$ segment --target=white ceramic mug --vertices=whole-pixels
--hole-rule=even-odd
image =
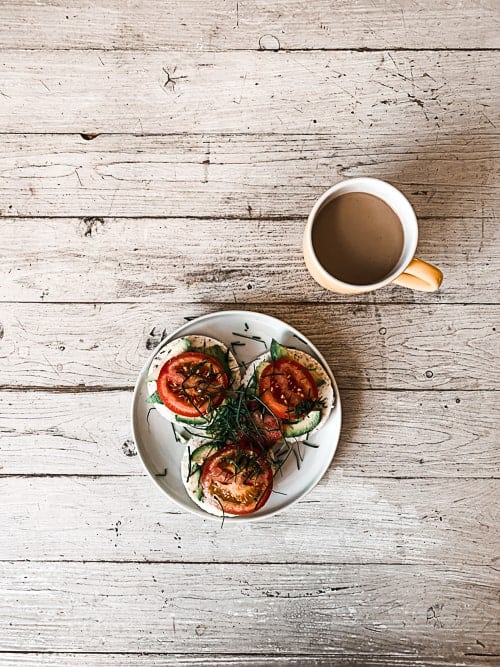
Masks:
[[[314,279],[326,289],[343,294],[357,294],[372,291],[391,283],[422,291],[436,291],[440,286],[444,275],[437,267],[414,257],[418,239],[418,227],[415,213],[410,203],[398,189],[386,182],[375,178],[362,177],[345,180],[327,190],[316,202],[309,216],[304,233],[303,249],[306,266]],[[312,231],[319,213],[323,207],[337,197],[347,193],[364,193],[374,195],[386,203],[395,213],[401,222],[403,233],[403,249],[398,262],[390,273],[378,282],[365,285],[348,284],[337,279],[322,266],[315,253],[312,241]]]

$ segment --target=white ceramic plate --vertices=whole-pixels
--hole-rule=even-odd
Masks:
[[[300,349],[314,356],[325,368],[331,379],[335,397],[335,403],[330,415],[322,429],[311,436],[311,441],[318,448],[312,448],[300,443],[296,445],[302,459],[299,470],[295,456],[289,457],[281,472],[275,477],[272,494],[264,507],[255,513],[234,517],[226,517],[226,521],[253,521],[270,516],[285,509],[309,492],[319,481],[326,471],[333,457],[339,440],[341,424],[341,407],[338,389],[333,375],[324,358],[310,341],[295,329],[278,319],[252,311],[222,311],[200,317],[186,324],[175,331],[158,346],[147,361],[136,383],[132,407],[132,429],[138,452],[147,472],[163,492],[179,506],[206,519],[221,519],[201,510],[188,496],[181,479],[180,465],[185,446],[177,441],[171,424],[146,402],[147,394],[146,378],[152,359],[161,347],[173,339],[189,334],[206,335],[217,339],[229,346],[234,341],[246,344],[233,347],[239,363],[248,364],[269,347],[272,337],[285,346]],[[259,336],[261,340],[253,340],[251,336]]]

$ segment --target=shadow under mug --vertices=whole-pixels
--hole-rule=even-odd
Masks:
[[[442,273],[436,266],[414,257],[418,240],[418,227],[415,213],[410,203],[398,189],[386,182],[375,178],[362,177],[345,180],[327,190],[316,202],[309,216],[304,233],[303,250],[306,265],[313,278],[324,288],[342,294],[358,294],[372,291],[391,283],[417,290],[430,292],[439,289],[443,278]],[[312,231],[319,212],[334,199],[346,193],[363,193],[376,196],[388,205],[398,217],[403,231],[403,247],[399,260],[391,271],[380,281],[364,285],[346,283],[336,278],[324,268],[316,256],[312,240]]]

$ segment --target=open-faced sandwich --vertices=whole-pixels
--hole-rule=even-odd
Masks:
[[[224,404],[229,392],[239,386],[241,377],[238,364],[233,354],[222,342],[206,336],[196,335],[187,335],[169,342],[163,346],[154,357],[150,366],[146,382],[149,396],[147,400],[169,421],[193,425],[199,428],[204,428],[211,422],[218,409]]]
[[[259,445],[253,445],[248,441],[218,445],[212,442],[193,439],[186,449],[182,460],[181,469],[182,480],[190,498],[206,512],[220,516],[234,516],[252,513],[263,507],[272,492],[274,471],[268,456]]]
[[[272,339],[269,350],[254,360],[247,370],[242,383],[263,407],[263,413],[274,417],[283,438],[288,439],[303,440],[321,428],[328,418],[334,403],[334,393],[330,377],[320,363],[310,355],[302,351],[284,346]]]

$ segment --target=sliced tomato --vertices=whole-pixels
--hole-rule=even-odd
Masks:
[[[229,379],[221,364],[214,358],[201,352],[189,351],[178,354],[166,362],[161,369],[157,381],[157,390],[164,405],[180,416],[195,417],[205,414],[219,405],[223,400],[229,383]]]
[[[318,389],[314,378],[306,368],[296,361],[286,357],[281,357],[269,363],[260,374],[259,389],[260,398],[277,418],[293,421],[302,418],[308,411],[307,406],[318,399]]]
[[[256,427],[255,439],[266,448],[270,447],[280,440],[282,437],[281,425],[278,419],[269,412],[263,412],[262,409],[256,409],[251,412],[251,417]]]
[[[264,456],[247,445],[229,444],[220,449],[205,460],[201,475],[201,484],[204,496],[207,502],[228,514],[240,515],[253,512],[261,508],[267,501],[272,490],[273,480],[273,472],[270,464]]]

